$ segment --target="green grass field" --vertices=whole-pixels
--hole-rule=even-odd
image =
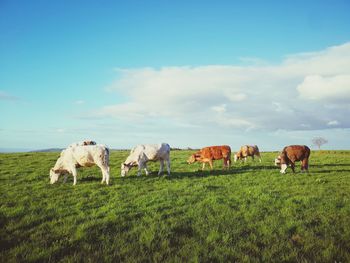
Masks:
[[[60,153],[30,153],[0,154],[0,262],[36,261],[101,262],[105,261],[126,262],[257,262],[350,262],[350,151],[320,151],[311,153],[309,174],[300,173],[299,164],[293,175],[289,167],[285,176],[272,164],[277,153],[262,153],[263,163],[253,162],[234,164],[230,171],[221,171],[222,161],[216,161],[214,171],[198,171],[200,164],[187,165],[186,161],[190,151],[175,151],[171,152],[172,168],[172,177],[157,177],[159,163],[149,164],[152,174],[148,176],[137,177],[135,169],[125,178],[120,178],[120,164],[129,153],[113,151],[111,155],[111,186],[100,185],[102,175],[97,168],[78,169],[78,184],[72,187],[72,176],[65,185],[62,179],[55,185],[49,185],[49,170],[54,164]]]

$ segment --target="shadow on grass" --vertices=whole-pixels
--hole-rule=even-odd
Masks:
[[[116,177],[122,180],[146,180],[160,178],[168,179],[169,180],[187,178],[197,178],[209,176],[229,175],[234,174],[232,170],[225,171],[219,170],[213,170],[211,171],[207,170],[203,171],[199,170],[197,171],[189,171],[171,172],[171,174],[169,177],[166,173],[164,174],[158,175],[158,172],[152,172],[148,175],[141,174],[143,175],[139,176],[133,175],[122,177]]]
[[[133,175],[124,177],[116,177],[125,180],[146,180],[158,178],[164,178],[170,180],[186,178],[198,178],[210,176],[223,176],[232,175],[232,176],[243,173],[255,171],[260,171],[265,170],[271,171],[275,170],[278,171],[277,167],[270,165],[260,165],[258,166],[248,166],[232,167],[228,170],[219,169],[207,170],[201,170],[199,169],[195,171],[172,171],[170,177],[165,173],[158,176],[158,172],[156,171],[151,172],[149,175],[142,174],[141,176],[137,176]]]
[[[330,164],[329,163],[325,164],[318,164],[310,165],[310,167],[322,168],[323,167],[341,167],[345,166],[346,167],[350,167],[350,164],[346,164],[340,163],[341,164],[334,163]]]
[[[350,169],[345,169],[347,170],[328,170],[316,171],[318,170],[312,171],[317,174],[319,173],[323,173],[321,174],[326,173],[341,173],[339,172],[344,173],[342,172],[346,173],[350,173]]]

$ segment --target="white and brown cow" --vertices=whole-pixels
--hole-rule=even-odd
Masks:
[[[288,166],[289,165],[290,166],[294,174],[295,170],[295,162],[297,161],[301,161],[301,171],[308,171],[309,158],[310,154],[310,150],[308,146],[304,145],[292,145],[284,147],[284,148],[281,153],[275,160],[275,164],[276,166],[280,165],[281,169],[280,172],[284,174],[285,173]]]
[[[241,146],[240,150],[234,155],[234,159],[235,163],[237,160],[243,160],[243,158],[246,163],[247,157],[251,156],[254,161],[254,156],[256,156],[258,157],[260,162],[261,162],[261,158],[258,146],[256,145],[252,146],[248,145],[243,145],[245,146]]]
[[[204,170],[206,162],[207,164],[208,162],[212,171],[213,168],[213,161],[223,159],[223,168],[225,168],[229,169],[231,165],[231,150],[230,146],[226,145],[221,145],[223,146],[213,146],[205,147],[190,156],[187,161],[188,164],[191,164],[195,162],[199,162],[202,163],[202,170]]]

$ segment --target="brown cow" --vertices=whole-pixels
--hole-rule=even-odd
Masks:
[[[256,156],[258,157],[260,162],[261,162],[261,158],[259,150],[257,145],[252,146],[246,145],[242,146],[241,146],[240,150],[234,155],[234,160],[235,162],[240,159],[244,159],[245,163],[246,161],[248,156],[251,156],[254,161],[254,156]]]
[[[278,165],[280,164],[281,168],[280,172],[284,174],[288,166],[289,164],[294,174],[295,170],[295,162],[297,161],[301,161],[301,171],[308,171],[308,162],[310,154],[310,150],[308,146],[304,145],[293,145],[289,146],[285,146],[280,155],[275,160],[275,164]]]
[[[224,145],[222,146],[212,146],[203,148],[199,151],[191,155],[188,160],[188,164],[191,164],[198,161],[202,163],[202,170],[204,170],[206,162],[207,163],[209,163],[211,169],[213,169],[213,160],[218,160],[223,159],[223,168],[230,168],[231,162],[231,150],[230,146]]]

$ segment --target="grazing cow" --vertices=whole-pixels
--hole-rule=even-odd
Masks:
[[[72,174],[74,180],[73,185],[76,185],[77,179],[77,172],[76,168],[83,167],[90,167],[96,165],[101,169],[103,177],[101,183],[106,182],[107,186],[109,183],[109,149],[104,145],[92,145],[80,146],[82,145],[74,146],[70,145],[69,147],[61,152],[60,156],[56,162],[55,166],[50,170],[50,183],[52,184],[58,181],[60,175],[65,175],[64,183],[66,182],[67,174]]]
[[[244,159],[245,163],[246,161],[248,156],[251,156],[254,161],[254,156],[256,156],[258,157],[260,162],[261,162],[261,158],[259,150],[257,145],[252,146],[246,145],[243,146],[242,145],[240,149],[234,156],[234,160],[235,162],[240,159],[240,160]]]
[[[297,161],[301,161],[301,171],[308,171],[308,162],[310,154],[310,150],[308,146],[302,145],[293,145],[289,146],[285,146],[281,153],[275,160],[275,165],[279,165],[282,167],[281,168],[280,172],[284,174],[288,166],[289,164],[294,174],[295,170],[295,162]]]
[[[203,148],[199,151],[191,155],[188,160],[188,164],[191,164],[195,162],[201,162],[202,164],[202,170],[204,170],[206,162],[207,163],[209,163],[211,169],[213,169],[213,160],[218,160],[223,159],[223,168],[230,168],[231,162],[231,150],[230,146],[225,145],[223,146],[215,146],[205,147]]]
[[[127,158],[125,162],[121,166],[121,176],[125,176],[133,166],[134,167],[138,166],[138,171],[137,176],[140,176],[143,168],[148,176],[149,172],[147,169],[147,161],[160,161],[160,169],[157,175],[159,175],[163,172],[164,162],[166,162],[168,175],[170,175],[170,146],[166,143],[161,144],[152,144],[138,145],[131,150],[130,154]]]

